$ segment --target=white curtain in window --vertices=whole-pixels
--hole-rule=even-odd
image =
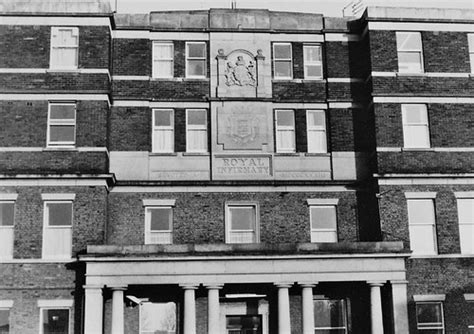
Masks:
[[[153,147],[155,152],[173,152],[174,142],[174,131],[170,129],[155,129],[153,135]]]
[[[458,208],[459,230],[460,238],[461,254],[474,254],[474,198],[459,198],[457,201]]]
[[[14,256],[13,255],[14,229],[13,226],[0,226],[0,259],[10,259]]]
[[[43,257],[49,259],[64,259],[71,258],[72,242],[72,227],[49,227],[44,228],[43,245]]]
[[[436,254],[437,251],[436,242],[435,217],[434,204],[432,199],[411,199],[407,201],[408,210],[409,230],[411,248],[414,254]]]

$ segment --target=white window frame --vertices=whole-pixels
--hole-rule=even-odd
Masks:
[[[307,202],[309,210],[309,217],[310,231],[311,243],[334,243],[338,242],[338,226],[337,207],[339,200],[337,199],[323,199],[317,198],[319,199],[308,199]],[[335,228],[328,229],[326,228],[313,228],[313,215],[312,210],[314,208],[329,208],[334,210],[335,216]],[[317,238],[320,233],[328,234],[332,232],[333,240],[331,241],[322,241]]]
[[[207,109],[186,109],[186,152],[195,153],[208,153],[208,116]],[[198,149],[190,149],[189,144],[192,140],[190,134],[192,132],[204,132],[206,140],[205,143],[205,147]],[[204,124],[200,125],[190,125],[188,119],[189,121],[189,113],[194,111],[203,111],[205,115],[205,120]]]
[[[175,109],[164,109],[156,108],[152,110],[152,153],[173,153],[175,150],[174,144],[175,140]],[[158,150],[155,137],[155,132],[159,131],[165,131],[171,133],[171,147],[165,148],[161,150]],[[170,126],[159,126],[155,125],[155,113],[161,111],[169,111],[171,112]]]
[[[344,299],[332,299],[326,298],[317,297],[313,298],[313,305],[315,301],[325,300],[329,300],[329,301],[333,300],[342,301],[343,309],[343,316],[344,326],[342,327],[316,327],[316,323],[314,326],[314,331],[319,330],[329,330],[333,329],[344,330],[344,333],[348,333],[349,323],[348,309],[349,305],[348,300]],[[313,313],[313,317],[315,316]]]
[[[307,132],[307,153],[327,153],[327,121],[326,114],[325,110],[308,109],[310,110],[306,110]],[[315,146],[315,144],[310,141],[310,132],[315,132],[321,134],[325,140],[324,147],[319,148]],[[309,121],[310,119],[309,115],[312,113],[321,113],[324,118],[324,126],[310,125]]]
[[[429,122],[428,109],[426,104],[401,104],[402,114],[403,133],[404,147],[407,148],[431,148],[430,133]],[[411,108],[415,107],[415,106],[423,109],[423,116],[424,120],[417,123],[408,123],[407,118],[407,114]],[[411,142],[408,135],[411,129],[415,129],[418,128],[422,128],[426,130],[426,134],[425,143]]]
[[[145,244],[173,244],[173,227],[174,209],[176,201],[173,199],[143,199],[143,205],[145,209]],[[171,216],[169,224],[170,228],[169,230],[155,231],[151,231],[151,209],[169,209],[171,212]]]
[[[444,315],[443,302],[441,301],[417,301],[415,302],[416,322],[417,330],[419,333],[423,333],[425,329],[426,330],[439,330],[441,329],[443,334],[445,333],[445,322]],[[417,312],[418,305],[422,304],[440,305],[441,311],[441,323],[422,323],[420,324],[418,320],[418,310]]]
[[[437,230],[436,225],[436,210],[435,201],[436,193],[429,193],[419,192],[421,193],[413,192],[415,193],[409,192],[404,194],[407,200],[407,208],[408,222],[410,242],[410,247],[414,255],[434,255],[438,254]],[[434,221],[432,222],[425,221],[421,222],[417,222],[411,221],[410,216],[410,201],[414,202],[419,201],[431,201],[433,210],[432,214]],[[415,232],[415,230],[419,230],[419,227],[430,227],[430,233],[432,233],[433,250],[431,250],[428,252],[424,252],[416,249],[416,246],[413,241],[415,240],[414,235],[418,235],[419,232]],[[425,230],[424,233],[428,233]]]
[[[423,45],[421,33],[422,32],[406,31],[397,31],[396,33],[397,49],[398,69],[399,73],[424,73],[424,68]],[[417,71],[406,70],[400,69],[400,59],[399,54],[401,53],[412,54],[417,54],[419,55],[420,63],[420,69]],[[400,38],[398,36],[403,34],[410,34],[415,35],[415,34],[419,36],[420,44],[420,49],[414,48],[405,48],[403,50],[399,44],[401,41],[399,42]]]
[[[293,70],[292,43],[286,42],[275,42],[277,43],[273,43],[272,48],[273,46],[273,62],[274,76],[273,74],[274,79],[282,79],[284,80],[293,79]],[[289,62],[290,66],[290,76],[277,76],[276,67],[276,62],[279,62],[277,61],[284,62]],[[278,45],[289,45],[290,49],[290,57],[288,58],[276,58],[275,46],[277,46]]]
[[[468,33],[468,39],[469,55],[470,61],[471,73],[473,73],[474,75],[474,33]]]
[[[76,143],[77,113],[77,107],[75,103],[63,102],[50,102],[48,105],[48,111],[47,134],[47,147],[74,147]],[[50,134],[52,126],[62,126],[73,126],[74,130],[74,141],[51,141]],[[74,108],[74,119],[51,119],[51,106],[56,105],[73,106]]]
[[[72,255],[72,249],[73,243],[72,239],[74,220],[74,206],[73,202],[75,198],[75,194],[42,194],[43,204],[43,233],[42,256],[43,259],[54,260],[64,260],[71,259]],[[49,226],[49,213],[48,204],[71,204],[71,225],[59,225]],[[60,254],[48,254],[46,251],[46,246],[45,239],[52,233],[61,231],[63,237],[66,236],[69,238],[68,253]]]
[[[186,42],[185,50],[186,56],[186,66],[185,64],[186,70],[186,77],[189,78],[206,78],[207,76],[207,66],[208,68],[207,59],[207,45],[205,41],[197,41],[193,42]],[[188,71],[190,66],[189,67],[188,63],[191,60],[203,60],[204,62],[204,67],[203,72],[205,72],[201,75],[190,75]],[[200,44],[204,45],[204,56],[202,57],[190,57],[189,54],[189,45],[191,45],[192,44]]]
[[[304,44],[303,47],[303,55],[304,76],[306,80],[322,79],[323,77],[323,72],[322,51],[322,45],[320,44]],[[305,56],[306,54],[305,49],[308,48],[318,48],[319,50],[320,61],[313,61],[307,60]],[[318,76],[310,76],[308,73],[308,67],[310,66],[320,66],[321,70],[321,74]]]
[[[51,27],[50,60],[50,69],[65,70],[74,70],[78,68],[79,52],[79,31],[78,27]],[[53,54],[56,51],[54,50],[59,48],[68,48],[76,50],[75,55],[76,59],[75,60],[75,65],[71,66],[65,66],[61,64],[55,64]],[[53,40],[54,42],[54,35],[58,34],[60,30],[67,30],[71,31],[73,35],[77,36],[77,45],[54,45]]]
[[[0,225],[0,260],[5,259],[13,259],[14,241],[14,236],[15,214],[16,216],[15,210],[15,204],[17,197],[17,193],[8,193],[6,194],[0,194],[0,204],[9,204],[13,205],[13,220],[12,225],[8,225],[6,226]]]
[[[296,153],[296,127],[295,110],[291,109],[275,109],[275,148],[276,153]],[[284,126],[278,125],[278,112],[291,112],[293,116],[293,126],[282,125]],[[293,144],[295,145],[292,147],[281,147],[282,143],[280,143],[279,136],[279,132],[292,132]]]
[[[461,201],[469,201],[473,204],[471,207],[474,211],[474,192],[455,192],[455,196],[457,200],[457,208],[459,228],[460,240],[460,244],[461,254],[474,254],[474,221],[465,221],[461,219],[460,205]]]
[[[72,314],[73,300],[65,299],[59,299],[55,300],[39,300],[37,301],[39,309],[40,316],[39,317],[39,334],[44,334],[43,327],[43,310],[68,310],[68,334],[72,333]]]
[[[152,77],[155,78],[173,78],[174,76],[174,43],[169,41],[153,41],[152,46],[153,53],[152,58],[153,56],[152,63]],[[169,58],[159,58],[157,59],[155,48],[159,46],[171,46],[171,57]],[[172,64],[171,65],[171,75],[167,76],[161,76],[157,74],[157,67],[158,69],[160,63]]]
[[[237,232],[250,234],[253,233],[254,241],[248,243],[260,243],[260,231],[259,206],[257,202],[247,201],[239,201],[235,202],[225,202],[225,226],[226,230],[225,237],[225,241],[227,244],[246,243],[248,242],[235,242],[232,236],[233,233]],[[255,213],[255,230],[231,230],[231,220],[230,209],[239,207],[244,208],[252,208]]]

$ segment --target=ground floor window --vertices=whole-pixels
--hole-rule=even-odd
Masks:
[[[172,302],[162,303],[145,302],[140,305],[140,334],[158,333],[161,334],[175,334],[177,329],[177,308],[176,303]]]
[[[9,308],[0,308],[0,334],[8,334],[9,332],[10,327],[9,318],[10,312]]]
[[[348,333],[347,301],[343,299],[316,299],[314,302],[314,312],[315,334],[324,334],[328,333],[335,334],[343,334]]]
[[[442,302],[417,302],[416,305],[417,327],[419,333],[427,333],[432,334],[436,333],[443,334],[444,332],[444,326],[443,307]]]
[[[226,334],[262,334],[262,321],[261,316],[257,315],[226,315]]]
[[[69,334],[69,322],[70,318],[69,309],[53,309],[47,308],[41,310],[41,327],[42,331],[41,334]]]

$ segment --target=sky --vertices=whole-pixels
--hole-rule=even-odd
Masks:
[[[237,8],[263,8],[272,10],[304,12],[320,13],[329,16],[342,16],[342,9],[352,1],[350,0],[235,0],[237,4]],[[146,13],[151,11],[170,10],[187,10],[198,9],[221,8],[231,8],[231,0],[110,0],[113,10],[117,2],[117,11],[120,13]],[[372,0],[361,0],[365,6],[385,6],[408,7],[422,7],[474,9],[474,0]],[[349,9],[346,9],[346,14],[349,14]]]

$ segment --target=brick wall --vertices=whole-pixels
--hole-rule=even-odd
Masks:
[[[351,78],[350,62],[349,47],[349,42],[327,42],[324,44],[325,56],[325,62],[327,77],[330,78]]]
[[[114,223],[109,225],[108,236],[108,243],[112,244],[125,245],[144,244],[144,236],[145,209],[142,204],[142,199],[158,198],[171,199],[176,199],[176,205],[173,210],[173,238],[175,244],[192,243],[223,243],[225,239],[225,201],[254,201],[259,203],[260,239],[262,243],[283,243],[310,242],[309,211],[306,201],[309,198],[340,198],[337,208],[338,228],[339,241],[358,241],[358,222],[355,193],[325,193],[194,193],[112,193],[109,197],[109,220]]]
[[[113,75],[122,75],[151,76],[152,71],[151,66],[151,46],[152,44],[150,40],[146,39],[113,39]]]
[[[273,97],[274,101],[297,102],[326,102],[326,83],[319,81],[304,81],[300,82],[290,81],[286,81],[274,80],[272,84]]]
[[[151,151],[151,136],[152,112],[150,108],[144,107],[113,107],[110,116],[110,142],[109,149],[112,151]]]
[[[472,96],[474,89],[474,79],[471,77],[450,77],[448,81],[446,78],[440,77],[412,76],[404,76],[390,77],[373,77],[373,95],[394,96],[435,96],[439,97],[446,96]]]
[[[381,71],[398,72],[397,48],[396,41],[396,35],[395,31],[374,31],[369,31],[370,47],[370,59],[371,63],[372,71]]]
[[[469,73],[470,71],[469,55],[467,35],[465,32],[430,31],[425,31],[421,33],[422,37],[424,68],[425,72],[443,72],[456,73],[460,72]]]
[[[152,99],[156,101],[171,101],[175,100],[188,101],[201,101],[206,100],[209,96],[210,88],[210,84],[209,80],[200,80],[184,79],[183,81],[173,80],[132,80],[134,81],[118,80],[114,81],[112,86],[113,96],[116,98],[145,99]]]

